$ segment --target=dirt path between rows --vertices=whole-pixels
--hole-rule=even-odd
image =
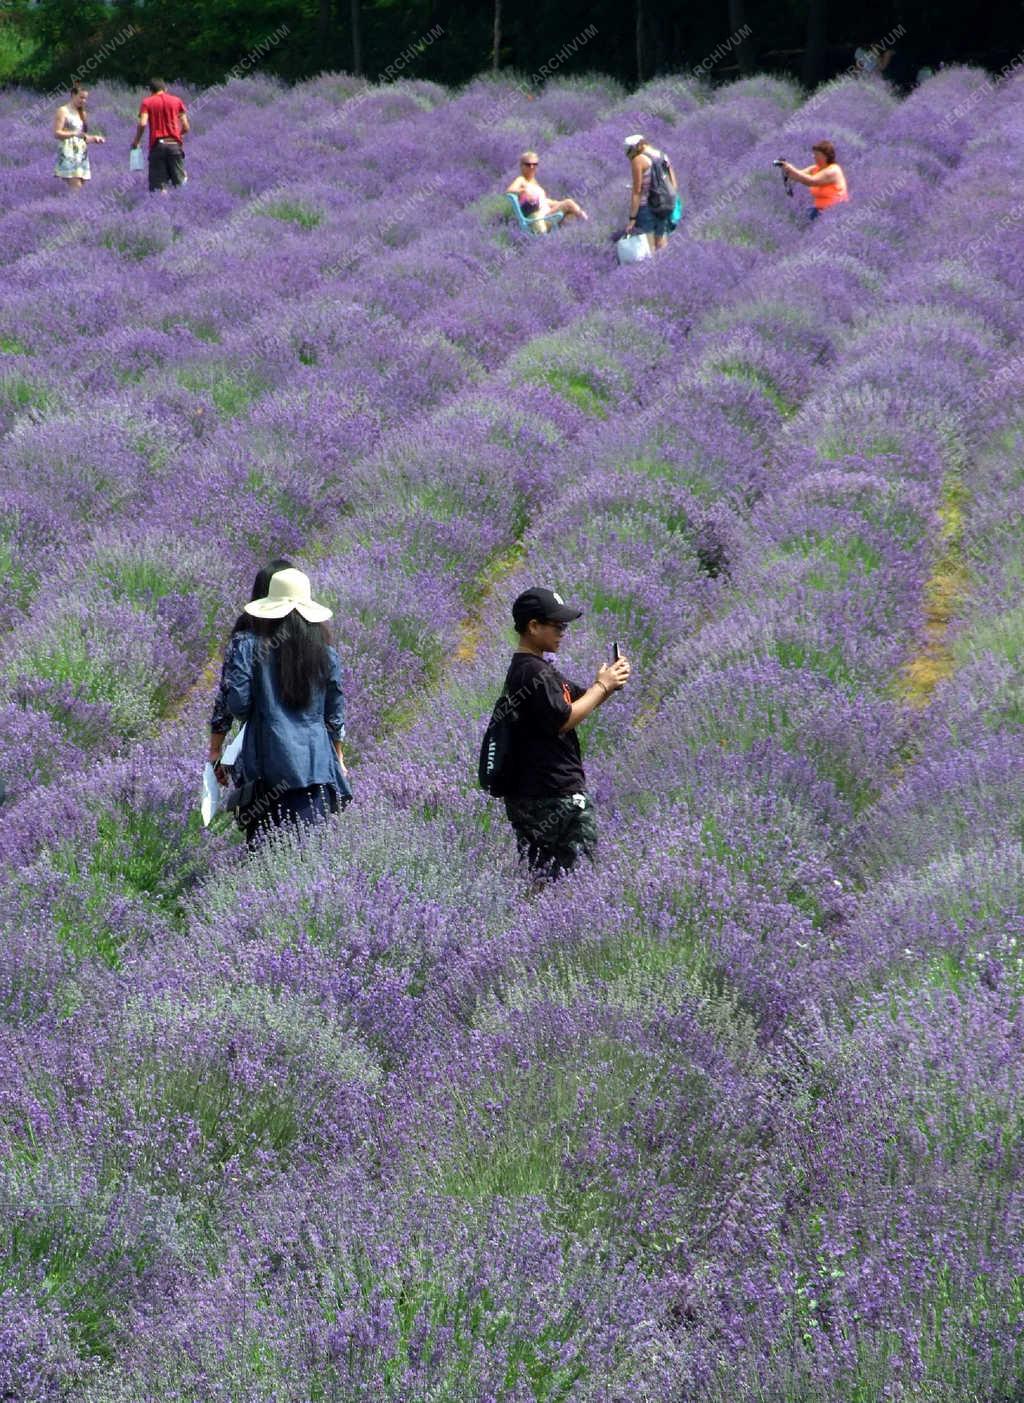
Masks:
[[[950,477],[945,483],[939,508],[941,549],[925,589],[925,636],[921,646],[902,667],[898,683],[898,694],[906,706],[921,710],[929,704],[939,683],[950,677],[955,669],[955,660],[949,642],[949,627],[968,585],[969,577],[962,550],[965,492],[958,477]]]

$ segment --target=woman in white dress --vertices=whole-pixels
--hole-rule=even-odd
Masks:
[[[55,118],[53,132],[59,143],[55,174],[59,178],[66,180],[70,189],[80,189],[83,183],[91,178],[88,150],[88,143],[102,144],[106,138],[88,132],[88,122],[86,106],[89,91],[78,83],[71,87],[70,101],[58,109]]]

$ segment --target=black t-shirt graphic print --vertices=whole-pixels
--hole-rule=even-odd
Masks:
[[[506,691],[514,702],[519,715],[510,759],[507,798],[543,797],[584,791],[586,782],[576,730],[558,734],[570,714],[571,704],[586,690],[565,679],[551,663],[532,654],[515,653],[506,676]]]

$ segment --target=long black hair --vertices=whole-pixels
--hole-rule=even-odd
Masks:
[[[288,708],[301,710],[308,706],[315,691],[325,686],[329,676],[329,660],[327,649],[332,639],[327,624],[309,622],[294,608],[288,615],[276,620],[254,619],[255,631],[264,641],[263,656],[265,660],[273,659],[281,702]]]
[[[276,558],[258,571],[255,577],[249,602],[266,597],[269,591],[271,577],[280,570],[294,568],[292,562],[286,558]],[[244,632],[254,631],[255,619],[243,611],[236,620],[232,630],[232,634]]]

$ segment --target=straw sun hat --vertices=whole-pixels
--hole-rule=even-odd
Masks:
[[[307,622],[315,623],[327,622],[332,616],[332,610],[311,600],[310,582],[308,576],[297,569],[289,568],[277,572],[271,578],[267,595],[243,605],[245,612],[258,618],[281,619],[296,609]]]

